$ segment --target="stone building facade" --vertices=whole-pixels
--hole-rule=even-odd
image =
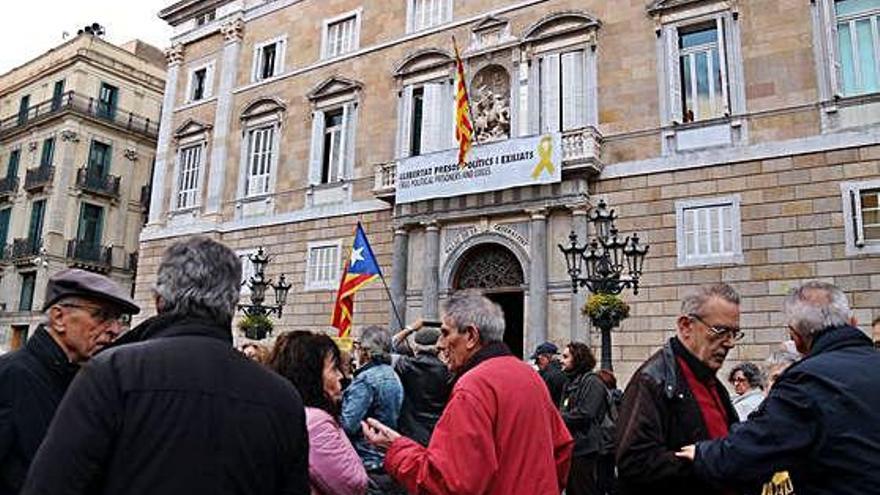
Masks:
[[[106,274],[125,287],[134,287],[139,234],[145,220],[164,84],[165,62],[162,51],[138,40],[117,46],[85,33],[0,76],[0,165],[5,171],[0,182],[0,295],[0,352],[20,346],[39,321],[47,278],[66,267],[79,267]]]
[[[599,199],[606,199],[619,215],[618,227],[651,245],[639,296],[625,295],[633,314],[614,334],[613,365],[624,378],[671,334],[681,295],[699,284],[727,280],[743,292],[743,326],[748,335],[731,357],[760,360],[785,336],[778,303],[788,287],[812,278],[828,279],[846,288],[862,322],[880,311],[880,145],[880,55],[877,48],[878,4],[873,0],[577,0],[341,0],[330,2],[299,0],[180,1],[159,14],[174,27],[149,223],[143,234],[136,298],[146,305],[162,249],[181,236],[202,233],[227,242],[244,256],[263,245],[275,258],[268,275],[284,272],[294,284],[280,328],[327,328],[343,261],[356,219],[363,222],[388,281],[390,295],[406,320],[436,317],[444,296],[460,288],[481,287],[507,310],[509,345],[524,353],[543,340],[596,339],[580,312],[585,294],[574,295],[558,245],[574,230],[583,240],[589,232],[588,214]],[[562,173],[548,183],[530,185],[503,175],[481,190],[478,181],[462,181],[440,192],[410,195],[415,163],[434,172],[446,170],[453,155],[454,36],[462,50],[478,142],[473,157],[490,148],[516,154],[536,136],[549,136],[558,150]],[[356,296],[355,324],[396,324],[384,287],[378,284]]]

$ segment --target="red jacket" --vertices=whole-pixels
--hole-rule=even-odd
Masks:
[[[489,358],[465,373],[458,381],[427,448],[407,438],[400,438],[391,445],[385,459],[385,469],[412,494],[449,495],[546,495],[561,492],[566,484],[573,446],[573,441],[542,380],[528,365],[511,356]]]

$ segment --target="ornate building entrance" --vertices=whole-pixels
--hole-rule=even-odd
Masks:
[[[524,291],[525,281],[522,267],[516,256],[504,246],[494,243],[484,243],[471,248],[463,254],[458,264],[453,281],[454,290],[471,289],[481,289],[487,297],[501,306],[505,316],[505,331],[504,340],[515,356],[523,358]]]

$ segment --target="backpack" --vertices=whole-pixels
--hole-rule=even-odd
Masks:
[[[620,398],[619,391],[606,390],[606,410],[600,424],[600,428],[601,440],[599,453],[601,455],[614,454],[616,445],[616,425],[618,418],[618,413]]]

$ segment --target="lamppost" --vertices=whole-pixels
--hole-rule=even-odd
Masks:
[[[251,304],[239,304],[238,309],[244,312],[245,316],[268,320],[269,315],[275,313],[280,319],[291,285],[286,280],[285,275],[280,275],[277,284],[273,284],[272,280],[265,277],[265,269],[271,259],[264,251],[263,247],[259,247],[256,253],[249,255],[248,258],[254,268],[254,273],[245,283],[249,287]],[[266,337],[271,330],[271,324],[253,326],[246,329],[246,336],[251,339],[260,340]],[[266,292],[269,287],[273,288],[275,295],[275,305],[265,305]]]
[[[599,309],[590,312],[591,323],[602,331],[602,369],[612,370],[611,353],[611,330],[618,325],[628,314],[628,307],[615,296],[627,288],[631,288],[634,294],[638,294],[639,281],[649,246],[640,244],[640,240],[637,234],[627,237],[621,238],[615,224],[616,216],[614,210],[609,210],[605,201],[601,199],[588,218],[594,227],[595,238],[578,247],[578,235],[572,230],[569,237],[570,243],[568,247],[557,245],[565,257],[573,293],[577,293],[579,287],[583,287],[598,297]]]

